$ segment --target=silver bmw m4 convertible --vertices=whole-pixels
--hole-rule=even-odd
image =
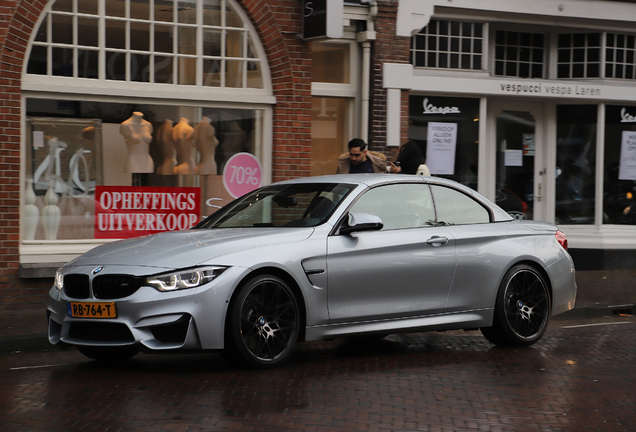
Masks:
[[[47,304],[50,343],[73,346],[89,358],[106,361],[127,359],[140,352],[211,350],[254,367],[265,368],[282,364],[299,341],[452,329],[479,329],[488,340],[497,345],[529,346],[542,338],[551,316],[573,309],[576,294],[575,271],[564,234],[551,223],[514,220],[499,207],[475,191],[457,183],[439,178],[386,174],[357,174],[303,178],[272,184],[241,197],[186,231],[163,233],[104,244],[71,261],[58,271]]]

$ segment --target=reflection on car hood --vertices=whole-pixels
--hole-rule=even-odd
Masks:
[[[193,266],[216,257],[241,250],[256,248],[268,245],[300,241],[310,237],[314,228],[229,228],[227,229],[199,230],[192,230],[173,232],[166,232],[148,236],[119,241],[102,245],[91,250],[69,263],[69,265],[127,265],[160,267],[174,269]]]

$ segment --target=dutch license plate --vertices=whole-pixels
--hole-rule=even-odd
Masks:
[[[116,318],[117,316],[115,302],[67,302],[68,310],[68,317],[91,318]]]

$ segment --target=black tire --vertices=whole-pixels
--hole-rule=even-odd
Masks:
[[[118,362],[127,360],[133,357],[139,352],[139,348],[135,345],[125,346],[81,346],[76,346],[78,351],[85,356],[91,359],[102,362]]]
[[[298,337],[300,320],[299,309],[295,295],[285,281],[273,275],[260,275],[243,284],[230,306],[226,331],[226,351],[222,357],[229,359],[237,359],[250,366],[261,369],[275,367],[284,362],[293,350]]]
[[[503,346],[529,346],[539,341],[547,329],[551,313],[551,300],[547,285],[542,275],[534,268],[528,265],[522,264],[512,267],[506,274],[502,282],[497,296],[492,327],[480,328],[483,335],[492,343]]]

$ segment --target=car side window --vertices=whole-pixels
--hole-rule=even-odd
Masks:
[[[473,198],[461,192],[451,188],[437,185],[431,185],[434,199],[438,225],[456,225],[475,224],[490,223],[490,214],[488,210]]]
[[[407,183],[405,184],[393,184],[377,187],[368,191],[356,201],[349,211],[353,213],[367,213],[375,215],[381,218],[384,225],[383,230],[400,229],[435,225],[435,216],[430,189],[425,183]]]

